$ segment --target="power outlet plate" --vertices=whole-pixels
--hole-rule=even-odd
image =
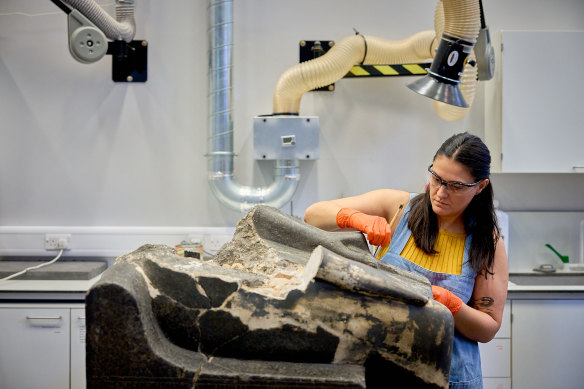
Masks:
[[[204,243],[204,236],[202,235],[191,235],[189,234],[184,241],[185,242],[189,244],[198,244],[203,245]]]
[[[206,235],[204,241],[203,245],[204,249],[211,252],[215,252],[221,249],[224,244],[232,240],[233,237],[229,235]]]
[[[45,250],[55,250],[68,249],[71,237],[71,234],[46,234],[44,240],[44,246]]]

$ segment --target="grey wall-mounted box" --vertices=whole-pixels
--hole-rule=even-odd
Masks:
[[[254,118],[253,128],[254,130],[254,158],[260,160],[293,159],[313,160],[319,158],[319,118],[315,116],[258,116]]]

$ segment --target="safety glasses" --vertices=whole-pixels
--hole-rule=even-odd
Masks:
[[[473,187],[483,181],[483,179],[471,184],[454,181],[445,181],[437,174],[432,170],[433,164],[428,167],[428,171],[430,174],[429,183],[432,188],[437,189],[441,186],[444,186],[448,192],[455,194],[462,194],[467,192]]]

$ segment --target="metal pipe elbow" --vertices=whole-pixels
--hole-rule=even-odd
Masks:
[[[218,171],[210,171],[208,178],[209,185],[212,192],[218,199],[222,203],[234,210],[241,212],[247,212],[256,205],[263,204],[271,206],[275,208],[280,208],[286,204],[291,199],[295,192],[299,183],[300,175],[298,171],[298,160],[276,160],[274,168],[274,180],[268,187],[254,187],[241,185],[236,181],[231,173],[222,173]]]

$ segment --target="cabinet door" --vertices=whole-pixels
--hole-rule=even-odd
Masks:
[[[483,389],[511,389],[511,378],[484,378],[483,381]]]
[[[0,313],[0,322],[2,326],[0,333],[0,389],[60,389],[69,388],[69,339],[70,335],[69,318],[69,309],[51,308],[44,309],[26,308],[1,308]]]
[[[584,78],[569,71],[560,70],[562,64],[580,64],[584,62],[584,31],[503,31],[502,76],[502,171],[523,173],[584,172],[584,131],[582,131],[582,90],[584,90]]]
[[[481,357],[482,377],[497,377],[502,378],[511,376],[511,356],[510,339],[506,338],[496,338],[487,343],[479,343]]]
[[[489,387],[500,387],[507,381],[500,378],[509,379],[509,385],[501,387],[507,388],[510,386],[511,366],[511,347],[510,343],[511,331],[511,305],[510,301],[506,301],[503,313],[501,326],[494,339],[487,343],[479,343],[481,359],[482,374],[486,383],[488,378],[497,378],[497,380],[489,380]]]
[[[584,369],[582,368],[584,359],[584,300],[513,300],[512,309],[512,385],[514,389],[553,388],[572,389],[582,389],[584,381]]]
[[[71,389],[86,389],[85,351],[85,343],[86,329],[85,312],[84,308],[71,309],[71,364],[70,368],[71,380]]]

